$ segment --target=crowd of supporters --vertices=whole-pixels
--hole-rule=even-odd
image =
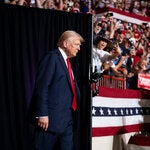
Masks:
[[[98,36],[105,36],[110,42],[105,49],[107,51],[114,54],[116,45],[121,49],[121,54],[113,60],[113,67],[115,64],[115,70],[117,70],[117,74],[111,71],[111,66],[106,68],[108,69],[104,71],[105,74],[109,74],[111,73],[115,76],[119,76],[127,78],[127,88],[136,89],[137,87],[137,78],[139,73],[145,73],[150,74],[150,24],[146,22],[139,24],[133,23],[129,20],[120,20],[114,17],[112,13],[104,12],[106,13],[101,13],[100,17],[97,17],[97,15],[101,9],[110,7],[118,9],[122,11],[138,15],[145,17],[150,17],[150,2],[147,0],[139,1],[141,0],[5,0],[5,2],[11,4],[22,5],[30,7],[35,7],[47,9],[52,9],[66,11],[70,12],[92,14],[94,19],[93,24],[94,22],[93,28],[94,26],[93,33],[93,41]]]
[[[96,19],[95,23],[94,24],[94,30],[93,39],[95,39],[99,36],[105,37],[111,41],[109,43],[105,50],[111,53],[115,53],[115,50],[118,45],[121,50],[121,54],[112,61],[110,62],[114,64],[112,69],[112,64],[108,67],[106,67],[110,69],[105,70],[104,73],[106,74],[110,74],[115,76],[124,77],[127,79],[127,88],[133,89],[137,89],[138,74],[140,73],[144,73],[149,74],[150,72],[150,27],[148,23],[143,23],[139,25],[134,23],[128,22],[125,20],[120,20],[115,18],[109,13],[103,13],[100,18]],[[117,70],[117,74],[115,71],[114,73],[114,69]]]
[[[95,14],[96,13],[100,10],[99,9],[106,7],[110,7],[120,9],[120,10],[148,17],[150,16],[150,2],[147,0],[139,1],[141,0],[5,0],[6,3],[22,5],[33,7],[36,7],[48,9],[56,9],[61,10],[74,12],[89,13]]]

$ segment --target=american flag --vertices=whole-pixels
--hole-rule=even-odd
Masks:
[[[110,88],[105,88],[101,87],[99,90],[99,96],[93,97],[92,104],[92,136],[104,136],[120,134],[139,131],[144,130],[150,125],[150,100],[146,99],[141,99],[141,95],[140,91],[132,90],[126,90]]]

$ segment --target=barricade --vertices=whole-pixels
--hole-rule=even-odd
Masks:
[[[118,77],[106,75],[102,75],[104,76],[100,79],[99,78],[98,85],[99,86],[112,88],[125,89],[126,89],[126,78],[124,77]]]

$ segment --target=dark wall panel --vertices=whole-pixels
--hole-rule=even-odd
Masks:
[[[91,40],[92,34],[92,17],[91,15],[76,13],[71,13],[60,11],[56,11],[34,8],[30,8],[22,6],[17,6],[5,4],[0,4],[0,70],[0,111],[1,109],[0,118],[1,118],[0,125],[0,147],[4,146],[4,150],[30,150],[32,145],[31,143],[33,130],[32,126],[28,123],[26,118],[28,110],[31,100],[34,88],[35,79],[37,68],[39,61],[42,56],[47,50],[51,50],[56,47],[57,40],[63,31],[68,30],[74,30],[81,34],[85,40],[78,55],[74,60],[76,69],[78,76],[78,81],[80,86],[81,94],[81,102],[80,117],[79,121],[78,130],[76,133],[77,138],[76,139],[77,150],[90,150],[91,148],[90,140],[91,132],[91,100],[90,87],[88,82],[89,80],[89,65],[91,62],[91,50],[92,44]]]

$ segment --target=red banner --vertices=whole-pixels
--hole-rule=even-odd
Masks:
[[[141,88],[145,89],[150,90],[150,75],[144,74],[139,74],[138,77],[138,87]]]

